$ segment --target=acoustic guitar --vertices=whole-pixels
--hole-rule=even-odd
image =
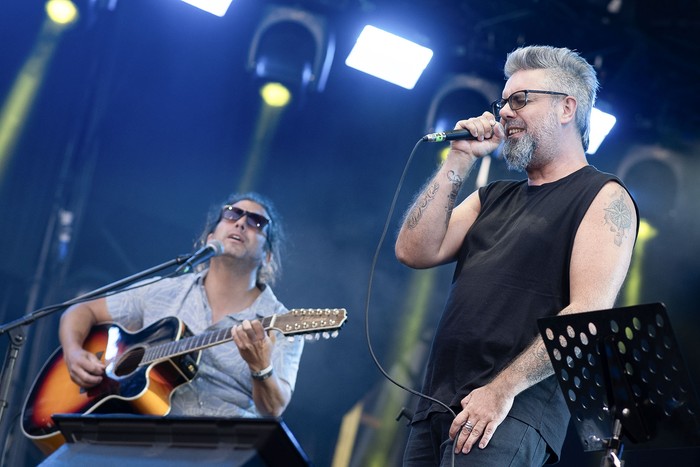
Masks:
[[[51,416],[57,413],[83,414],[96,413],[127,413],[166,416],[170,410],[170,397],[173,389],[194,379],[202,350],[232,340],[230,328],[220,329],[194,336],[178,317],[166,317],[134,333],[128,331],[115,323],[103,323],[93,327],[83,345],[84,349],[98,356],[106,364],[105,372],[101,383],[86,390],[71,381],[61,348],[57,349],[47,361],[38,375],[26,400],[22,413],[22,430],[45,454],[49,454],[62,445],[65,440],[53,421]],[[275,330],[290,337],[307,333],[309,337],[334,337],[347,319],[345,309],[293,309],[288,313],[266,317],[261,320],[265,330]]]

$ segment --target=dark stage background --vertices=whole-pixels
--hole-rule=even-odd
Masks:
[[[284,276],[274,291],[288,307],[346,307],[350,319],[337,338],[307,344],[294,397],[283,418],[316,466],[331,466],[344,416],[359,403],[363,404],[351,465],[398,465],[407,430],[404,422],[394,422],[393,405],[412,407],[416,400],[386,383],[367,353],[364,311],[371,262],[405,162],[418,139],[433,128],[427,117],[433,99],[448,76],[465,75],[496,89],[489,101],[500,95],[505,54],[519,45],[540,43],[577,49],[598,68],[602,85],[598,106],[617,115],[617,124],[590,163],[623,178],[639,202],[641,213],[659,232],[644,248],[640,303],[664,301],[696,387],[700,370],[698,302],[700,298],[700,187],[700,111],[697,30],[700,26],[700,7],[697,1],[646,2],[594,0],[557,1],[315,0],[286,1],[236,0],[222,19],[175,0],[78,1],[82,20],[61,35],[22,131],[0,174],[0,321],[6,323],[44,305],[57,303],[191,251],[208,209],[239,188],[250,152],[260,147],[254,135],[260,111],[258,84],[246,64],[252,37],[268,5],[292,6],[324,17],[336,39],[336,51],[324,91],[297,93],[275,128],[266,132],[258,171],[251,188],[272,198],[282,213],[290,240],[284,260]],[[436,166],[439,145],[420,148],[409,170],[377,264],[369,316],[372,344],[380,361],[409,386],[418,388],[425,350],[442,306],[451,271],[448,265],[427,278],[396,263],[392,246],[402,211]],[[433,59],[413,90],[406,90],[347,67],[343,61],[365,23],[403,33],[436,51]],[[35,465],[42,457],[17,429],[21,406],[31,381],[56,344],[57,314],[32,325],[11,384],[3,462],[9,465]],[[4,103],[34,47],[45,16],[41,1],[5,0],[0,13],[0,98]],[[700,465],[698,448],[666,451],[630,451],[624,454],[630,465]],[[584,453],[573,431],[566,442],[562,466],[597,466],[598,453]],[[486,101],[471,100],[450,121],[483,112]],[[488,179],[523,176],[505,171],[503,162],[495,158]],[[420,299],[427,311],[410,335],[414,301]],[[296,44],[284,42],[282,53],[293,53]],[[401,339],[414,334],[407,347]],[[476,169],[468,182],[474,187]]]

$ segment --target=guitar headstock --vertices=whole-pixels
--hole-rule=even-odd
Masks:
[[[345,308],[321,309],[299,308],[301,309],[293,309],[288,313],[274,316],[268,328],[266,329],[274,329],[289,337],[297,335],[306,334],[307,338],[320,337],[328,338],[337,336],[337,332],[343,325],[348,317]]]

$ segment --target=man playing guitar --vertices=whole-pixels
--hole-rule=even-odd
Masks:
[[[265,331],[259,319],[269,315],[286,313],[286,309],[276,298],[270,287],[279,271],[279,258],[282,232],[272,205],[258,194],[234,195],[212,216],[200,243],[221,242],[224,253],[211,259],[208,269],[163,280],[121,293],[73,306],[62,315],[59,336],[71,380],[82,388],[94,388],[103,382],[106,368],[104,358],[84,349],[84,342],[93,326],[106,322],[116,322],[133,332],[169,316],[176,316],[196,335],[217,328],[230,329],[236,349],[229,345],[216,346],[203,351],[196,376],[188,383],[178,387],[170,396],[169,414],[252,417],[263,416],[280,416],[291,400],[304,340],[277,339]]]

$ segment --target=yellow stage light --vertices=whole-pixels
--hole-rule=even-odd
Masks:
[[[34,46],[18,73],[4,102],[0,103],[0,178],[4,177],[4,171],[11,158],[13,150],[21,134],[45,76],[46,71],[52,58],[61,35],[71,23],[75,22],[77,18],[77,10],[74,4],[69,0],[49,0],[44,7],[47,15],[42,24]]]
[[[282,83],[271,82],[264,85],[261,89],[261,96],[266,104],[272,107],[285,107],[289,102],[291,98],[291,93]]]
[[[642,298],[643,263],[648,243],[658,235],[658,231],[648,220],[641,218],[639,224],[639,230],[636,243],[634,248],[634,252],[624,290],[624,300],[622,305],[629,306],[639,304]]]
[[[46,12],[49,18],[55,23],[62,25],[68,25],[76,21],[78,16],[78,11],[75,5],[69,0],[49,0],[45,6]]]
[[[654,238],[658,234],[658,230],[653,226],[645,219],[640,219],[639,229],[638,236],[638,241],[645,242]]]

